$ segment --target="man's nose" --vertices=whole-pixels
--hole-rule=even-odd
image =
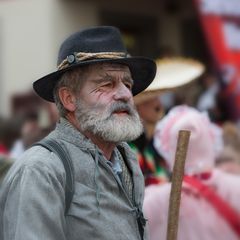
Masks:
[[[114,99],[117,100],[122,100],[127,102],[133,97],[132,94],[131,90],[124,84],[119,84],[119,85],[116,90],[114,95]]]

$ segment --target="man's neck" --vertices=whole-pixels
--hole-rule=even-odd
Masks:
[[[103,153],[103,154],[107,160],[110,160],[114,149],[116,147],[116,143],[109,142],[105,141],[101,138],[89,132],[84,132],[82,131],[80,126],[78,122],[73,114],[67,114],[66,119],[79,131],[93,142]]]
[[[91,140],[103,153],[103,154],[107,160],[110,160],[114,149],[116,146],[116,144],[111,142],[104,141],[103,139],[96,136],[88,132],[89,133],[83,133],[87,138],[91,139]]]

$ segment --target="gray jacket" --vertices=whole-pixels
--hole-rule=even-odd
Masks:
[[[14,164],[6,177],[1,190],[0,201],[0,240],[75,240],[84,239],[93,240],[97,239],[108,240],[139,240],[141,239],[136,218],[137,216],[137,207],[142,208],[144,189],[144,180],[136,158],[125,142],[118,145],[118,149],[122,154],[133,176],[135,204],[133,204],[123,189],[119,179],[115,175],[112,169],[106,162],[101,152],[90,140],[86,138],[68,123],[65,119],[61,119],[56,128],[48,137],[58,139],[67,148],[73,163],[75,175],[75,191],[71,205],[66,217],[64,216],[65,202],[65,183],[66,175],[62,163],[55,154],[40,146],[34,146],[24,153],[23,157]]]

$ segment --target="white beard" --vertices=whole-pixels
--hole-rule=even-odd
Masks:
[[[95,135],[103,139],[104,141],[117,143],[123,141],[131,141],[135,139],[140,136],[143,131],[143,126],[141,122],[140,118],[136,110],[132,105],[125,103],[121,101],[111,104],[110,108],[106,109],[106,107],[100,104],[96,104],[95,106],[91,107],[88,106],[80,100],[78,98],[77,105],[76,116],[83,132],[90,132]],[[125,110],[129,113],[119,116],[118,114],[114,114],[114,112],[120,110]]]

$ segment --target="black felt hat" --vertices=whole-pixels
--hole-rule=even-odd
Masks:
[[[135,95],[147,88],[154,78],[156,73],[156,65],[154,61],[150,59],[142,57],[131,57],[127,52],[122,40],[120,32],[117,28],[109,26],[101,26],[97,27],[92,27],[76,33],[72,35],[64,41],[60,48],[58,58],[58,70],[34,82],[33,87],[39,96],[48,101],[54,102],[53,94],[53,90],[57,82],[64,73],[74,68],[96,63],[105,62],[109,62],[123,64],[129,67],[134,83],[132,91],[133,95]]]

